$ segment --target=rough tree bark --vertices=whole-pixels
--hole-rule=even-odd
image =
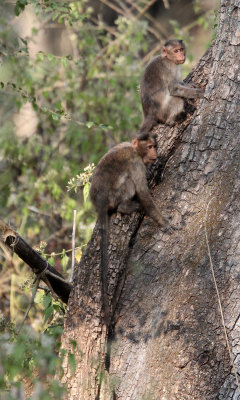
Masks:
[[[122,217],[118,214],[112,217],[110,231],[109,299],[112,309],[112,321],[108,331],[103,322],[100,283],[99,258],[99,237],[97,225],[83,258],[75,273],[75,285],[70,296],[63,340],[63,345],[67,348],[69,339],[74,338],[77,342],[79,350],[76,356],[79,361],[75,375],[71,376],[66,366],[64,379],[69,390],[69,400],[118,399],[187,400],[240,399],[228,353],[215,290],[211,273],[204,227],[205,217],[211,254],[221,298],[227,331],[236,367],[240,370],[240,328],[239,309],[240,296],[238,288],[240,278],[239,213],[239,126],[240,118],[239,91],[240,71],[239,67],[240,53],[240,6],[238,0],[221,0],[217,40],[189,78],[203,86],[208,80],[204,99],[200,101],[196,112],[183,123],[173,128],[157,127],[159,153],[167,162],[162,183],[156,186],[153,192],[155,199],[165,214],[170,214],[174,223],[179,229],[171,235],[164,233],[148,218],[143,218],[137,214]],[[160,169],[155,167],[153,183],[159,182]]]

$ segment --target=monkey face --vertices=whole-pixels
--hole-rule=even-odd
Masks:
[[[173,62],[177,65],[179,64],[183,64],[185,61],[185,48],[183,45],[179,44],[177,45],[168,47],[164,47],[162,51],[163,56],[167,58],[169,60]]]
[[[156,145],[154,140],[153,139],[149,139],[149,140],[145,142],[144,153],[142,157],[144,164],[153,164],[156,160],[157,156]]]
[[[155,140],[151,139],[142,141],[139,141],[137,152],[142,158],[144,164],[152,164],[156,161],[157,155],[156,145]]]
[[[157,158],[156,143],[154,138],[150,138],[146,140],[138,140],[136,137],[132,142],[132,146],[133,148],[138,154],[142,159],[144,164],[153,164]]]

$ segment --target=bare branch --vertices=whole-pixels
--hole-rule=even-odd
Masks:
[[[54,268],[36,251],[27,244],[18,234],[18,233],[11,228],[0,219],[0,237],[3,242],[7,247],[13,251],[25,262],[26,262],[36,275],[47,284],[52,291],[65,303],[67,303],[72,286],[70,283],[66,282],[61,274]]]
[[[76,225],[76,210],[74,210],[73,226],[72,239],[72,260],[71,275],[69,281],[70,282],[72,282],[73,278],[74,269],[75,263],[75,241]]]

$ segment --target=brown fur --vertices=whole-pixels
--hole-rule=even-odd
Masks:
[[[185,61],[185,47],[182,41],[176,40],[174,39],[166,42],[162,49],[162,54],[153,58],[146,67],[142,78],[140,87],[141,99],[144,117],[140,132],[149,132],[158,122],[165,123],[169,125],[173,125],[184,110],[184,98],[199,98],[203,96],[204,91],[201,89],[192,87],[182,82],[180,78],[180,69],[179,64],[183,64]]]
[[[128,214],[143,208],[148,215],[160,225],[164,227],[168,226],[168,222],[161,214],[154,202],[149,192],[146,176],[146,164],[155,162],[157,155],[156,150],[155,139],[147,135],[143,135],[133,139],[132,143],[125,142],[114,147],[106,154],[102,158],[94,171],[91,182],[90,197],[96,209],[99,219],[102,239],[101,244],[101,260],[102,282],[102,292],[106,324],[109,324],[109,308],[107,294],[107,266],[108,262],[107,258],[108,240],[108,214],[112,211],[117,211]]]

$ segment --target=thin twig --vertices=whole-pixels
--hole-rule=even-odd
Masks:
[[[142,10],[138,15],[136,19],[140,19],[147,11],[151,6],[152,5],[157,1],[155,0],[151,0]]]
[[[57,275],[48,270],[46,270],[45,273],[45,275],[49,275],[60,281],[64,283],[69,283],[69,282]]]
[[[48,287],[50,291],[52,296],[56,301],[58,300],[58,296],[56,295],[50,282],[46,275],[47,275],[48,272],[50,272],[50,271],[46,271],[46,273],[44,277],[42,278]],[[54,275],[53,273],[55,279],[56,276],[55,273]],[[52,275],[52,273],[49,273],[49,275]],[[65,284],[66,282],[67,284],[67,282],[63,280]]]
[[[117,2],[121,7],[124,12],[124,14],[127,18],[131,18],[133,15],[130,8],[126,6],[128,5],[125,4],[125,2],[118,0]]]
[[[74,210],[73,224],[72,239],[72,262],[71,273],[69,281],[71,283],[73,280],[74,269],[75,263],[75,242],[76,226],[76,210]]]
[[[149,24],[147,28],[149,32],[153,34],[158,40],[161,39],[161,35],[165,38],[169,37],[168,36],[166,32],[162,27],[161,25],[157,23],[155,19],[148,13],[147,12],[144,16],[145,18],[151,22],[151,24]],[[131,5],[131,7],[136,9],[139,13],[143,11],[142,10],[136,3],[134,3],[130,0],[126,0],[129,5]],[[153,29],[153,24],[156,27],[154,28]]]
[[[163,0],[164,6],[167,10],[168,9],[170,8],[169,3],[169,1],[167,0]]]
[[[210,248],[207,230],[207,216],[208,210],[210,203],[213,199],[214,198],[211,198],[208,203],[206,208],[205,219],[205,235],[209,258],[211,270],[214,283],[218,301],[221,317],[224,333],[228,350],[235,377],[238,390],[238,391],[240,395],[240,386],[238,377],[238,373],[236,367],[234,363],[233,354],[231,350],[229,341],[226,328],[221,301],[219,292],[215,276],[213,265]]]
[[[34,298],[35,300],[36,295],[40,280],[40,278],[39,276],[36,280],[35,285],[34,284],[33,289],[31,299],[28,306],[23,318],[23,319],[18,329],[17,334],[19,334],[23,326],[26,319],[31,308],[34,303]]]
[[[102,48],[101,53],[102,54],[104,54],[108,49],[108,48],[114,44],[120,46],[124,40],[126,33],[123,33],[123,34],[113,40],[104,47]],[[140,19],[147,11],[154,2],[156,2],[156,0],[152,0],[142,9],[141,10],[137,16],[133,16],[133,21],[136,21]],[[107,5],[111,8],[113,8],[113,5],[111,4],[106,0],[101,0],[103,3]],[[124,12],[119,10],[119,13],[123,15],[125,15]],[[151,32],[154,34],[155,36],[155,32]],[[96,58],[98,58],[97,56]]]
[[[118,14],[123,15],[125,15],[124,11],[120,8],[115,5],[109,1],[105,0],[100,0],[102,3],[106,5],[113,10]]]
[[[46,292],[44,293],[49,293],[50,291],[50,289],[46,286],[40,285],[39,283],[38,289],[40,289],[44,291]]]
[[[117,30],[112,27],[110,27],[105,24],[100,20],[97,19],[93,17],[90,18],[90,19],[94,24],[99,26],[99,27],[103,29],[109,33],[114,36],[117,36]]]

